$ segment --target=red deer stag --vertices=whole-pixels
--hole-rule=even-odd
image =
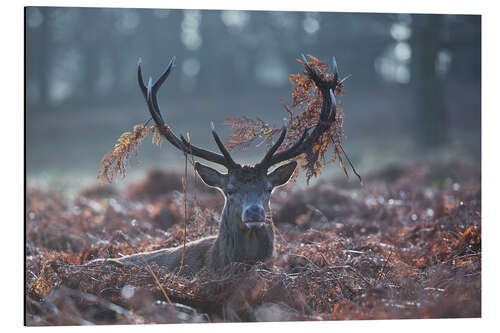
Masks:
[[[274,234],[269,202],[273,189],[286,183],[293,173],[297,165],[296,161],[289,162],[268,173],[269,168],[277,164],[291,159],[311,150],[322,134],[330,128],[335,121],[336,113],[335,89],[340,84],[336,62],[333,57],[333,79],[328,79],[307,62],[302,54],[306,74],[315,84],[322,94],[322,105],[318,123],[313,129],[306,129],[298,141],[287,149],[277,152],[284,141],[287,130],[286,119],[278,139],[259,163],[254,166],[243,166],[235,162],[219,137],[211,122],[211,131],[220,153],[209,151],[193,145],[182,136],[176,136],[165,122],[161,114],[157,99],[158,91],[173,69],[175,56],[170,62],[165,71],[153,85],[151,77],[146,87],[142,75],[141,61],[138,62],[138,82],[151,116],[162,135],[175,147],[184,153],[190,154],[225,167],[228,173],[224,174],[196,161],[194,168],[206,185],[219,189],[226,196],[218,235],[204,238],[175,248],[169,248],[125,256],[120,258],[100,260],[102,262],[120,264],[136,264],[155,263],[172,271],[179,269],[183,251],[182,274],[195,274],[203,269],[215,271],[235,262],[251,264],[272,258],[274,251]]]

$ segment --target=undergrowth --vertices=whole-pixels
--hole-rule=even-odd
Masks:
[[[215,274],[202,272],[193,280],[185,280],[157,266],[126,268],[84,264],[95,258],[117,257],[128,254],[174,246],[205,236],[216,234],[223,198],[218,192],[188,189],[185,207],[181,183],[160,191],[152,185],[174,175],[154,172],[122,194],[107,187],[86,189],[74,201],[32,188],[28,190],[26,200],[26,319],[28,325],[135,324],[142,323],[308,320],[476,317],[481,316],[481,192],[479,168],[456,161],[426,161],[418,164],[391,167],[366,176],[364,188],[329,178],[308,189],[276,190],[271,200],[275,219],[277,257],[272,261],[252,266],[235,265]],[[185,208],[188,218],[185,228]]]

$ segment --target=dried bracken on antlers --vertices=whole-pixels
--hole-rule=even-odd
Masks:
[[[244,115],[242,118],[229,119],[224,122],[231,127],[232,133],[226,142],[225,145],[229,151],[238,150],[243,150],[247,148],[255,141],[260,138],[264,139],[260,142],[256,143],[256,146],[260,146],[261,144],[265,144],[270,147],[273,143],[273,139],[274,135],[279,134],[281,130],[280,128],[273,128],[258,117],[252,119]]]
[[[333,57],[332,64],[333,73],[328,73],[329,66],[309,54],[309,61],[302,54],[302,59],[297,61],[305,65],[304,74],[291,74],[289,78],[292,84],[292,101],[290,107],[303,110],[296,116],[285,103],[281,101],[289,116],[289,120],[281,132],[280,136],[273,147],[277,153],[271,156],[267,155],[261,163],[265,166],[275,164],[288,159],[295,159],[306,173],[308,182],[313,176],[321,175],[321,168],[330,163],[334,163],[338,157],[341,166],[348,178],[347,172],[343,160],[345,156],[354,173],[361,179],[342,147],[343,126],[343,113],[336,100],[337,96],[343,92],[343,84],[349,76],[341,80],[335,57]],[[225,121],[231,126],[233,131],[228,141],[228,147],[233,149],[246,146],[257,139],[262,138],[266,142],[271,142],[274,135],[280,132],[280,128],[274,128],[259,119],[255,121],[245,117]],[[333,156],[328,160],[325,155],[331,145],[333,150]]]
[[[101,164],[98,177],[101,183],[107,182],[112,183],[114,177],[121,175],[123,179],[126,175],[126,169],[128,161],[132,153],[138,154],[138,146],[141,142],[148,134],[153,133],[152,143],[158,145],[161,143],[161,137],[157,128],[153,125],[148,126],[144,124],[145,125],[135,125],[132,132],[125,132],[117,139],[118,143],[116,143],[112,151],[106,154],[101,161]]]
[[[139,58],[138,65],[138,81],[140,89],[146,101],[150,114],[156,125],[147,126],[145,125],[135,125],[133,133],[129,132],[123,133],[112,151],[104,156],[102,160],[98,178],[102,182],[107,181],[111,183],[114,177],[120,175],[125,178],[127,164],[131,152],[137,153],[137,148],[142,139],[150,133],[153,133],[153,143],[160,144],[162,136],[175,147],[187,154],[194,155],[224,166],[229,169],[239,167],[231,157],[215,130],[213,123],[211,123],[211,132],[222,154],[215,153],[204,149],[199,148],[193,145],[182,136],[178,137],[172,131],[161,115],[157,99],[157,92],[172,71],[175,61],[175,57],[173,57],[165,70],[155,83],[149,78],[147,86],[144,83],[142,73],[142,62]]]
[[[212,122],[211,131],[221,154],[206,150],[193,145],[182,136],[176,136],[164,120],[157,101],[157,93],[173,69],[176,57],[173,57],[166,69],[154,83],[151,76],[145,86],[142,74],[142,61],[138,60],[138,82],[152,118],[157,126],[138,125],[134,129],[134,133],[124,133],[118,140],[119,142],[112,151],[103,158],[99,178],[111,182],[115,175],[125,175],[126,163],[132,150],[137,153],[137,145],[150,131],[156,135],[154,141],[159,142],[160,135],[182,152],[225,166],[229,170],[242,167],[232,159],[229,150],[239,147],[246,147],[257,138],[264,138],[270,147],[264,158],[255,167],[264,171],[274,165],[290,159],[297,160],[302,168],[306,171],[307,181],[321,173],[321,168],[330,163],[335,163],[337,156],[347,178],[348,174],[343,161],[344,156],[356,175],[361,179],[341,145],[343,132],[342,128],[343,114],[335,99],[343,90],[343,83],[346,78],[340,81],[337,63],[334,56],[332,63],[333,73],[328,73],[328,66],[309,54],[309,62],[303,54],[301,59],[297,61],[304,65],[304,74],[292,74],[289,78],[293,85],[291,107],[304,110],[297,116],[282,102],[289,116],[289,121],[285,120],[283,128],[273,128],[259,118],[255,121],[247,117],[227,121],[232,127],[234,132],[230,137],[226,148],[216,132]],[[328,148],[333,145],[334,155],[326,161],[325,154]],[[280,133],[278,140],[271,146],[273,135]]]

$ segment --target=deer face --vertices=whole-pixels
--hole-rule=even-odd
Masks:
[[[211,168],[196,162],[195,168],[202,180],[209,186],[215,187],[222,191],[226,197],[225,214],[230,214],[230,221],[239,220],[241,227],[247,228],[262,227],[265,223],[270,194],[275,187],[282,185],[288,181],[296,167],[297,163],[293,161],[278,168],[268,174],[267,170],[274,165],[297,157],[304,153],[310,153],[315,145],[336,121],[336,105],[335,92],[344,82],[340,81],[335,56],[332,60],[332,67],[334,71],[332,78],[326,76],[314,66],[310,65],[303,54],[302,61],[304,65],[306,74],[321,92],[323,100],[317,124],[313,129],[308,127],[304,129],[301,138],[284,150],[278,151],[280,147],[284,142],[287,132],[287,120],[284,119],[283,128],[279,137],[259,163],[252,167],[248,166],[242,166],[234,161],[215,130],[214,123],[210,124],[212,135],[221,153],[217,153],[200,148],[192,144],[182,136],[178,137],[165,122],[158,106],[157,93],[160,88],[172,71],[176,57],[173,57],[163,74],[153,83],[151,76],[146,86],[143,79],[140,58],[138,64],[138,82],[152,118],[162,136],[172,145],[186,154],[193,155],[228,168],[228,174],[222,174]]]
[[[195,169],[202,180],[209,186],[217,188],[225,195],[226,201],[226,208],[235,221],[238,228],[250,230],[256,228],[260,228],[264,226],[266,222],[266,214],[268,210],[270,196],[274,188],[285,184],[290,178],[296,167],[297,163],[293,161],[289,163],[279,167],[270,173],[260,168],[247,166],[231,169],[228,174],[223,174],[209,167],[199,163],[195,163]]]

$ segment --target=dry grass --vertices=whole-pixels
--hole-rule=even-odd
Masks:
[[[479,168],[456,161],[429,162],[408,166],[394,166],[366,176],[364,188],[359,188],[359,183],[325,179],[320,185],[303,190],[276,192],[272,197],[277,233],[277,259],[251,267],[235,265],[217,274],[201,273],[195,280],[186,281],[157,266],[126,268],[83,264],[94,258],[112,257],[182,244],[184,236],[184,209],[182,193],[176,192],[178,185],[166,186],[167,191],[148,194],[146,188],[152,179],[145,179],[127,198],[107,188],[104,193],[84,190],[74,202],[30,188],[27,194],[26,227],[27,247],[26,270],[27,325],[129,324],[148,323],[248,321],[479,317],[481,313],[481,192]],[[193,196],[188,197],[189,222],[187,228],[187,241],[217,233],[217,218],[224,201],[218,193],[198,191],[197,206],[193,205]],[[163,177],[153,172],[149,177]],[[165,179],[175,179],[167,174]]]

